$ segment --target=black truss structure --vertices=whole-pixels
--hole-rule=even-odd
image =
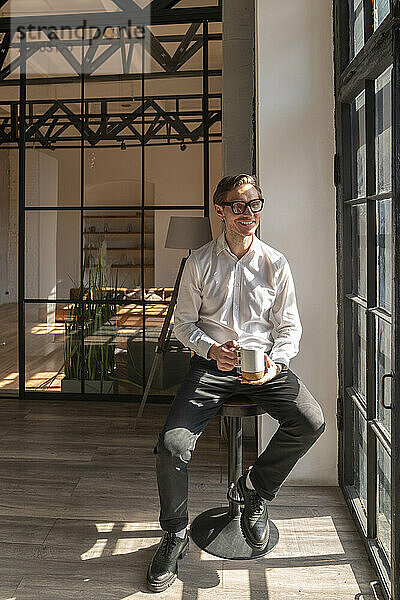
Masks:
[[[349,2],[334,0],[335,82],[335,121],[336,137],[335,180],[337,195],[338,331],[339,393],[337,411],[339,438],[339,481],[351,513],[366,547],[370,559],[376,570],[385,600],[400,600],[400,332],[400,77],[400,0],[390,1],[390,12],[374,31],[373,2],[363,0],[365,46],[350,60],[350,27]],[[393,64],[391,93],[392,111],[392,188],[390,193],[376,194],[375,167],[376,124],[375,119],[375,79]],[[392,306],[392,315],[378,307],[377,280],[377,227],[376,206],[379,201],[390,197],[392,201]],[[377,381],[376,355],[377,325],[378,318],[392,326],[391,371],[385,375],[391,382],[391,407],[383,402],[383,407],[391,413],[391,439],[380,423],[377,410],[378,391],[384,383]],[[377,512],[377,451],[378,443],[391,458],[391,555],[388,560],[380,542],[377,529],[378,516]],[[352,182],[352,129],[351,104],[363,89],[365,93],[366,192],[364,198],[358,198]],[[367,236],[367,299],[354,295],[352,286],[353,240],[352,206],[366,204]],[[352,313],[353,307],[365,314],[366,334],[366,399],[353,387],[353,344]],[[367,514],[365,515],[355,484],[354,444],[355,432],[354,414],[365,423],[367,442]]]
[[[154,145],[178,143],[202,143],[206,131],[213,141],[222,141],[221,118],[222,94],[209,94],[209,104],[215,104],[204,112],[203,107],[203,94],[95,98],[84,101],[84,113],[80,112],[80,99],[33,101],[26,101],[26,115],[25,142],[27,146],[35,143],[39,146],[51,149],[55,146],[71,146],[73,142],[80,143],[82,135],[85,143],[92,147],[107,142],[119,144],[123,142],[128,146]],[[10,116],[0,117],[0,145],[18,143],[19,135],[19,127],[18,101],[5,103],[1,102],[0,107]],[[128,102],[133,105],[131,112],[112,108]],[[174,110],[165,106],[174,103]]]
[[[124,26],[132,24],[145,25],[192,23],[202,22],[206,20],[210,22],[222,22],[222,0],[210,6],[198,5],[194,2],[191,8],[179,8],[180,0],[152,0],[143,9],[133,0],[112,0],[116,8],[115,12],[106,11],[102,12],[87,12],[30,16],[21,16],[15,17],[11,16],[0,18],[0,31],[27,31],[29,27],[38,30],[59,29],[64,28],[68,29],[91,28],[100,26],[105,28],[117,26]],[[0,8],[8,3],[0,0]]]
[[[182,68],[197,53],[204,47],[204,36],[197,33],[201,23],[193,23],[188,25],[187,31],[181,35],[156,35],[148,25],[118,26],[106,29],[98,27],[88,30],[84,28],[84,33],[77,36],[62,36],[60,31],[44,29],[40,41],[32,32],[26,33],[26,59],[37,56],[40,63],[40,53],[54,53],[59,69],[64,67],[67,75],[48,77],[27,77],[27,84],[35,83],[42,84],[58,81],[63,83],[75,81],[84,72],[86,80],[98,79],[105,80],[114,78],[135,79],[161,77],[192,76],[202,76],[202,71],[192,69],[188,72]],[[0,82],[12,85],[20,84],[16,73],[21,65],[20,47],[21,41],[20,33],[11,29],[2,34],[0,50]],[[162,71],[142,74],[141,69],[137,69],[133,61],[140,45],[149,62],[152,58]],[[115,66],[111,66],[111,59],[117,59],[122,65],[122,72],[115,76]],[[208,41],[217,41],[222,39],[222,34],[215,33],[208,36]],[[85,50],[83,61],[76,59],[76,53],[83,46]],[[180,43],[172,55],[167,47],[171,42]],[[110,62],[110,73],[99,75],[98,71],[107,67],[107,62]],[[213,75],[222,75],[219,68]],[[29,61],[27,68],[29,76]]]

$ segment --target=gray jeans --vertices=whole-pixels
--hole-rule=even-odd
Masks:
[[[223,402],[233,395],[242,394],[250,398],[278,421],[280,426],[261,455],[256,460],[251,471],[251,480],[255,489],[265,499],[272,500],[293,467],[325,430],[324,417],[320,406],[306,387],[290,369],[284,369],[277,377],[259,386],[239,383],[237,370],[226,372],[218,370],[215,361],[209,361],[195,355],[191,360],[191,367],[175,398],[155,448],[158,487],[160,499],[160,524],[163,530],[175,533],[188,525],[187,501],[188,497],[188,478],[187,467],[198,438],[211,418],[217,414]]]

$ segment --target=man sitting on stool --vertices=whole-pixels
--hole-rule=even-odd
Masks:
[[[289,368],[289,361],[297,354],[302,330],[297,308],[294,285],[288,261],[281,253],[259,240],[255,235],[264,203],[261,190],[252,176],[242,174],[221,179],[213,195],[216,214],[225,223],[225,232],[216,239],[193,252],[186,262],[177,302],[174,331],[177,338],[195,352],[190,369],[175,398],[155,449],[160,507],[160,524],[165,533],[147,571],[147,585],[151,591],[164,591],[177,577],[177,563],[188,551],[187,514],[188,482],[187,467],[198,438],[211,418],[217,414],[225,400],[236,393],[243,392],[279,422],[279,428],[253,466],[238,479],[237,489],[244,502],[241,524],[246,541],[252,548],[262,550],[268,544],[268,519],[267,502],[274,499],[281,485],[297,462],[325,430],[324,417],[320,406],[305,386]],[[265,374],[261,380],[249,382],[241,378],[237,368],[238,348],[246,345],[262,347],[265,354]]]

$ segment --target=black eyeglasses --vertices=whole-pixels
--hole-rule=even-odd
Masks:
[[[236,214],[243,214],[246,210],[248,205],[253,213],[259,212],[263,209],[264,201],[263,197],[250,200],[249,202],[242,201],[224,202],[220,203],[225,206],[230,206],[233,213]]]

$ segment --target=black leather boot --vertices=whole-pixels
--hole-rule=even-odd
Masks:
[[[189,546],[189,541],[187,531],[185,538],[181,538],[170,532],[165,532],[160,544],[148,568],[147,575],[147,583],[148,589],[154,592],[161,592],[168,588],[177,578],[178,570],[177,560],[182,558],[187,554]]]
[[[242,532],[248,545],[254,549],[258,550],[262,550],[267,546],[270,534],[268,517],[267,502],[254,490],[247,488],[246,483],[246,479],[248,470],[237,480],[237,490],[244,502],[244,506],[242,512],[240,521]]]

